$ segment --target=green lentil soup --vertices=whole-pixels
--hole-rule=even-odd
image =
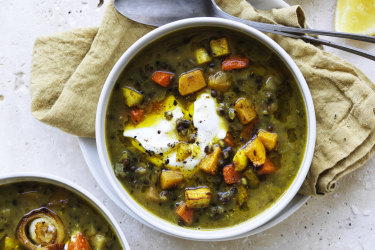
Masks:
[[[123,249],[121,244],[113,228],[99,212],[84,200],[68,190],[58,187],[54,185],[37,182],[22,182],[18,183],[0,185],[0,249],[10,250],[11,249],[54,249],[58,250],[93,249],[103,250],[114,249]]]
[[[191,28],[187,31],[174,32],[150,44],[135,56],[125,68],[113,88],[106,113],[106,144],[113,170],[118,179],[133,199],[150,212],[174,224],[195,229],[209,229],[229,227],[248,220],[264,211],[277,201],[289,187],[295,178],[302,162],[306,146],[307,134],[306,110],[300,89],[291,73],[277,56],[257,41],[238,32],[223,29]]]

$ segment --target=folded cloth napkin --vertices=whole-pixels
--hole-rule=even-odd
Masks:
[[[51,36],[36,38],[32,60],[30,86],[32,99],[31,108],[32,114],[39,120],[69,133],[84,137],[95,137],[95,117],[97,104],[101,89],[112,67],[127,48],[139,38],[154,28],[136,23],[124,17],[115,11],[113,3],[110,3],[105,13],[101,26],[96,28],[77,29]],[[310,170],[300,192],[307,195],[325,194],[334,190],[336,181],[362,165],[373,154],[375,147],[375,85],[358,69],[341,59],[301,40],[270,34],[272,38],[289,53],[301,70],[309,86],[315,106],[317,123],[317,135],[316,148]],[[244,0],[217,0],[218,4],[224,11],[244,19],[299,27],[306,25],[303,10],[297,6],[266,11],[257,10]]]

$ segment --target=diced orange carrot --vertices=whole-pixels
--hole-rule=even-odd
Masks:
[[[68,244],[67,249],[68,250],[90,250],[92,249],[86,237],[80,232],[78,232],[78,233],[72,236]]]
[[[275,165],[268,159],[266,157],[265,163],[263,165],[257,172],[259,175],[269,174],[275,172],[277,169]]]
[[[139,109],[133,108],[135,109],[131,109],[130,114],[131,114],[131,118],[134,125],[135,123],[135,125],[142,121],[144,116],[144,111],[143,109]]]
[[[156,83],[164,87],[167,87],[170,83],[174,75],[173,73],[161,71],[157,71],[153,73],[151,79]]]
[[[224,179],[226,184],[233,184],[239,181],[240,179],[240,173],[234,170],[234,168],[232,164],[228,165],[223,168],[223,173]]]
[[[253,129],[259,120],[260,119],[256,118],[248,124],[244,126],[242,130],[240,135],[242,139],[243,137],[245,141],[251,140],[250,139],[254,136],[251,133]]]
[[[177,208],[176,209],[176,213],[183,221],[189,225],[190,224],[193,222],[194,213],[194,209],[192,208],[188,208],[185,202],[181,202]]]
[[[233,147],[235,144],[235,140],[231,134],[232,133],[227,132],[226,137],[225,135],[224,141],[231,147]]]
[[[230,57],[226,59],[225,59],[222,64],[222,69],[223,71],[227,71],[235,69],[240,69],[244,68],[248,66],[249,62],[248,58],[240,57]]]

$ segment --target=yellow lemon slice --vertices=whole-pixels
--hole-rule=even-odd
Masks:
[[[342,32],[356,33],[366,35],[375,35],[375,0],[337,0],[336,12],[335,21],[335,30]]]

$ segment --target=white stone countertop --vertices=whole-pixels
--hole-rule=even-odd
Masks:
[[[222,242],[196,242],[178,239],[164,235],[144,226],[123,212],[104,194],[90,173],[81,153],[76,137],[46,125],[33,118],[30,112],[30,98],[29,87],[30,65],[33,44],[36,37],[74,28],[99,25],[106,7],[97,8],[98,0],[0,0],[0,174],[28,171],[49,173],[58,175],[79,184],[101,200],[119,221],[132,249],[270,249],[375,249],[375,156],[361,168],[340,181],[334,194],[323,197],[313,197],[293,215],[280,224],[260,234],[237,240]],[[288,0],[289,4],[301,4],[305,9],[309,24],[315,28],[333,30],[334,18],[335,0]],[[362,70],[375,83],[375,62],[357,56],[331,49],[327,49],[348,60]],[[346,44],[353,45],[375,52],[375,46],[357,42],[340,40]]]

